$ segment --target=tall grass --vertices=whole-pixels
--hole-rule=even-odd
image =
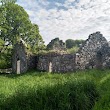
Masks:
[[[102,78],[101,79],[99,83],[100,97],[100,98],[96,103],[94,107],[94,110],[110,110],[110,72],[107,74]]]
[[[97,110],[109,110],[110,108],[108,105],[110,104],[109,97],[109,93],[110,87],[108,87],[109,83],[110,83],[109,78],[110,80],[109,70],[100,71],[98,70],[91,70],[87,71],[80,71],[75,73],[59,74],[51,74],[44,72],[45,73],[39,72],[31,72],[21,75],[0,75],[0,110],[92,110],[90,109]],[[105,100],[106,101],[108,102],[106,104]]]
[[[19,76],[13,75],[9,75],[3,76],[5,75],[0,76],[0,108],[3,110],[8,110],[6,109],[13,110],[87,110],[92,108],[96,99],[98,95],[94,82],[89,78],[88,79],[84,76],[85,77],[79,77],[77,74],[76,76],[73,74],[63,74],[65,75],[57,74],[53,74],[41,73],[33,72],[31,73],[26,74]]]

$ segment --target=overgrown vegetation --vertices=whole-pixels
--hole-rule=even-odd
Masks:
[[[81,45],[86,41],[84,40],[78,40],[68,39],[64,42],[66,43],[66,48],[69,49],[73,48],[74,47],[80,47],[80,45]]]
[[[63,74],[53,74],[38,72],[30,72],[26,74],[20,75],[11,75],[13,74],[7,75],[0,75],[0,109],[3,110],[8,110],[6,109],[13,110],[63,110],[92,110],[90,109],[97,110],[109,110],[110,108],[110,103],[109,99],[110,95],[110,86],[109,88],[110,82],[110,71],[108,70],[101,71],[99,70],[87,70],[89,71],[84,71],[80,72]]]
[[[0,16],[0,39],[4,41],[4,46],[2,47],[9,46],[11,45],[12,47],[18,42],[20,42],[20,40],[25,44],[27,48],[35,54],[38,49],[38,51],[44,48],[44,42],[41,35],[39,33],[39,28],[37,24],[35,24],[31,23],[30,18],[29,20],[29,15],[27,13],[23,8],[24,7],[18,6],[20,5],[15,4],[16,0],[1,0],[0,3],[0,13],[1,11]]]
[[[66,46],[68,53],[76,53],[79,49],[81,46],[81,44],[82,46],[85,41],[86,40],[78,40],[68,39],[66,41],[65,40]]]
[[[3,53],[1,54],[0,55],[0,68],[3,69],[11,68],[11,54],[9,53]]]
[[[12,58],[11,60],[12,54],[12,47],[10,46],[7,47],[2,50],[1,48],[1,51],[4,51],[0,53],[0,69],[2,69],[11,68],[11,64]]]
[[[15,3],[18,0],[0,0],[0,69],[6,68],[10,67],[12,54],[12,50],[15,44],[22,41],[25,46],[27,49],[28,53],[31,53],[36,54],[44,49],[45,49],[44,41],[43,41],[42,37],[39,32],[39,28],[37,24],[34,24],[30,22],[29,16],[25,10],[20,6]],[[9,50],[10,46],[12,48]]]
[[[0,75],[0,110],[92,110],[110,110],[110,70],[105,70],[101,71],[97,70],[92,70],[88,71],[85,71],[73,73],[61,74],[53,74],[38,72],[30,72],[26,74],[20,75],[16,75],[12,74],[8,75]],[[38,25],[34,24],[32,24],[30,20],[28,15],[22,7],[16,4],[15,5],[16,0],[0,0],[0,68],[5,69],[5,68],[9,68],[11,67],[11,63],[12,49],[15,43],[20,42],[18,41],[22,40],[26,46],[28,51],[32,51],[31,52],[36,54],[52,52],[53,51],[46,51],[44,43],[42,37],[39,33],[39,29]],[[80,45],[80,44],[84,42],[83,40],[74,40],[68,39],[66,42],[66,49],[67,47],[69,53],[73,53],[77,51],[79,49]],[[58,43],[65,48],[65,44],[57,39],[55,40],[60,42]],[[56,42],[54,47],[58,47],[56,45],[58,42]],[[52,47],[52,45],[49,46]]]
[[[68,53],[76,53],[79,49],[79,47],[75,46],[77,47],[73,47],[69,49],[67,49]]]

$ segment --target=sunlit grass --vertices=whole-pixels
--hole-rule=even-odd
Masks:
[[[52,74],[44,72],[38,72],[32,71],[25,74],[19,75],[10,74],[4,75],[5,74],[0,75],[0,110],[51,110],[92,110],[90,109],[97,110],[108,110],[110,109],[109,104],[110,106],[110,94],[110,70],[86,70],[84,71],[79,71],[74,73],[58,74]]]

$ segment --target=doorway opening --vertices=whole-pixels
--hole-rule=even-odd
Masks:
[[[52,67],[52,62],[49,62],[49,72],[51,73],[53,68]]]
[[[20,59],[18,57],[17,62],[17,74],[20,74]]]

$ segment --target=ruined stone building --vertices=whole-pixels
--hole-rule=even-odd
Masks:
[[[26,53],[25,47],[21,41],[20,43],[18,43],[14,46],[12,60],[12,71],[13,73],[17,73],[18,74],[27,72],[27,70],[34,69],[38,66],[36,65],[37,61],[37,56],[33,56]]]
[[[45,55],[39,56],[38,64],[37,65],[37,69],[44,71],[55,72],[71,72],[75,70],[75,55],[73,54],[74,55],[70,54],[63,54],[63,55],[59,53],[58,54],[54,53],[50,53]],[[51,67],[51,71],[50,69]]]
[[[56,72],[62,72],[60,73],[68,72],[72,72],[77,70],[88,69],[97,68],[101,69],[106,68],[110,68],[110,47],[108,42],[103,36],[100,32],[95,32],[97,33],[90,34],[88,38],[80,48],[77,53],[71,54],[66,54],[68,53],[63,54],[59,53],[48,53],[44,55],[37,56],[37,57],[35,56],[30,59],[30,57],[26,57],[23,47],[20,45],[15,48],[15,52],[13,55],[13,70],[15,71],[17,67],[17,61],[20,60],[21,64],[21,71],[24,72],[30,69],[30,67],[33,68],[35,68],[41,71]],[[56,42],[55,45],[51,48],[54,48],[59,47],[59,43],[57,47]],[[61,43],[63,47],[65,47],[64,44]],[[57,39],[56,39],[57,41],[59,40]],[[22,47],[19,47],[20,46]]]
[[[18,43],[14,46],[12,60],[12,67],[13,73],[17,73],[18,74],[23,73],[27,71],[27,62],[26,57],[25,48],[22,42]]]
[[[59,55],[55,54],[49,54],[41,56],[40,56],[38,61],[37,68],[40,70],[49,71],[50,63],[51,61],[51,71],[56,72],[68,72],[84,69],[100,68],[110,68],[110,50],[109,43],[107,41],[100,32],[95,32],[97,33],[94,33],[90,35],[89,36],[89,37],[80,48],[78,52],[74,54],[62,54],[64,55],[57,54]]]
[[[101,65],[101,67],[104,66],[104,58],[107,51],[104,52],[104,50],[108,50],[109,48],[108,42],[107,41],[100,32],[95,32],[97,33],[94,33],[90,35],[89,36],[89,37],[85,42],[81,48],[79,50],[77,54],[76,52],[76,69],[82,69],[95,68],[99,68]]]
[[[66,50],[66,44],[61,40],[58,39],[60,38],[56,38],[52,40],[51,41],[47,46],[48,51],[49,50],[62,51]]]

